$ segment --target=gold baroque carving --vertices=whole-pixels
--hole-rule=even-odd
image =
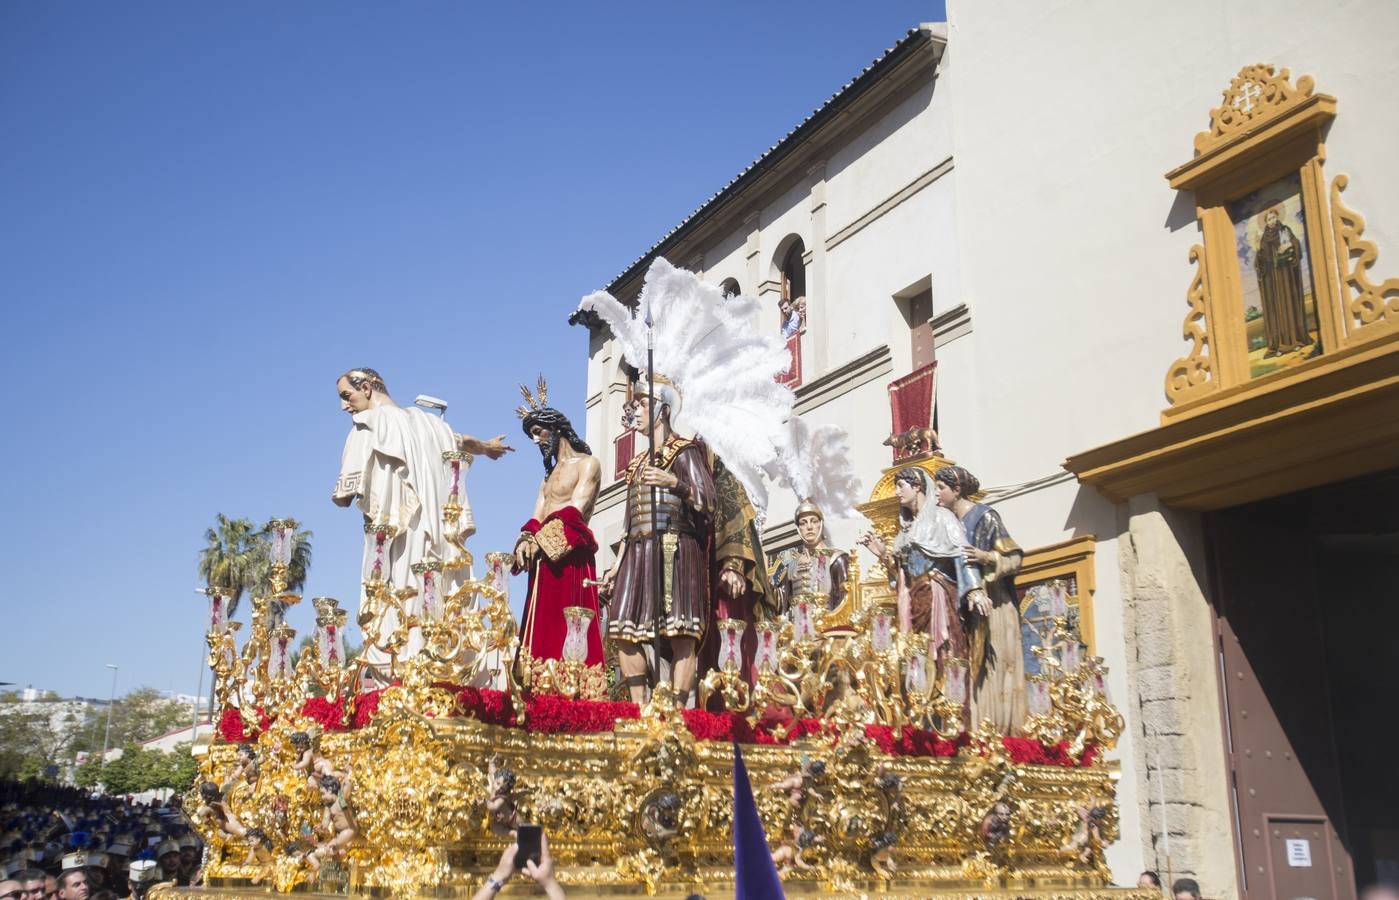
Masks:
[[[1189,252],[1189,260],[1196,264],[1196,270],[1187,291],[1188,311],[1183,324],[1183,337],[1192,343],[1190,349],[1185,356],[1174,361],[1168,371],[1165,386],[1168,403],[1176,403],[1211,386],[1211,361],[1207,354],[1209,341],[1206,325],[1206,310],[1208,302],[1208,287],[1204,249],[1201,245],[1193,245]]]
[[[1251,130],[1279,113],[1309,97],[1314,90],[1314,81],[1311,76],[1300,76],[1294,87],[1290,80],[1290,71],[1284,67],[1279,73],[1271,64],[1256,64],[1243,67],[1224,91],[1222,104],[1211,109],[1209,130],[1197,134],[1194,141],[1196,151],[1202,153],[1227,140],[1242,131]]]
[[[1331,216],[1337,249],[1337,264],[1348,315],[1348,329],[1361,330],[1377,323],[1385,323],[1379,327],[1365,331],[1365,335],[1389,330],[1399,318],[1399,278],[1389,278],[1377,284],[1369,278],[1368,272],[1378,257],[1376,243],[1363,238],[1365,218],[1342,203],[1340,194],[1348,185],[1348,176],[1341,174],[1332,179],[1330,192]]]

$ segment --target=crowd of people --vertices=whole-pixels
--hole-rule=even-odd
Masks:
[[[196,880],[204,847],[182,812],[178,796],[165,804],[131,802],[118,798],[90,794],[87,790],[37,781],[0,781],[0,900],[141,900],[149,886],[163,880],[186,886]]]
[[[204,845],[186,820],[178,795],[165,804],[133,802],[39,781],[0,781],[0,900],[142,900],[148,887],[158,882],[197,883]],[[540,858],[519,863],[513,843],[502,855],[497,869],[472,900],[489,900],[515,875],[523,874],[541,886],[546,895],[557,900],[565,895],[556,878],[546,835],[541,837]],[[1168,895],[1158,872],[1142,872],[1137,886],[1159,891],[1175,900],[1202,900],[1201,888],[1195,880],[1184,876],[1173,881]],[[1399,890],[1377,885],[1362,891],[1362,900],[1399,900]]]

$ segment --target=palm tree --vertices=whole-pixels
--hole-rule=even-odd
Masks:
[[[246,518],[230,519],[220,512],[213,527],[205,531],[206,546],[200,553],[198,571],[209,587],[221,588],[229,593],[227,616],[232,617],[245,590],[255,583],[250,580],[259,552],[255,539],[257,532],[252,522]]]

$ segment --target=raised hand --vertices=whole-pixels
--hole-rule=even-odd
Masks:
[[[457,435],[457,446],[462,451],[485,456],[493,460],[498,459],[506,453],[513,452],[514,448],[504,444],[505,434],[500,434],[486,441],[467,435]]]

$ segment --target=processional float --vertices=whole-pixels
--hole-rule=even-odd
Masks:
[[[509,845],[507,822],[539,823],[548,835],[559,879],[571,896],[730,894],[733,740],[742,742],[770,848],[786,863],[785,889],[791,894],[926,897],[1131,897],[1135,891],[1111,888],[1102,849],[1118,837],[1117,764],[1105,760],[1124,724],[1106,696],[1102,659],[1085,656],[1065,603],[1054,609],[1050,642],[1038,649],[1044,674],[1030,683],[1031,714],[1023,736],[1003,736],[988,724],[965,721],[968,672],[956,659],[936,673],[927,639],[897,629],[894,597],[883,565],[851,566],[842,601],[834,609],[815,591],[797,591],[786,615],[759,624],[752,679],[745,680],[739,658],[743,621],[720,621],[721,664],[702,680],[700,709],[682,709],[664,684],[644,706],[606,700],[608,672],[584,665],[589,610],[571,610],[563,660],[524,660],[508,600],[509,554],[487,553],[484,577],[473,577],[471,555],[460,541],[452,559],[417,561],[412,584],[396,585],[372,568],[358,622],[367,635],[384,609],[399,611],[398,626],[380,639],[392,659],[389,685],[368,686],[344,649],[348,614],[333,598],[315,597],[315,648],[290,661],[296,635],[278,613],[302,598],[286,590],[293,520],[269,522],[274,558],[268,585],[254,600],[246,639],[227,614],[230,597],[210,588],[207,639],[220,727],[185,805],[207,844],[204,887],[162,889],[174,893],[223,893],[247,887],[338,894],[470,896]],[[892,468],[860,508],[887,541],[898,527]],[[443,461],[448,500],[439,512],[450,523],[459,513],[464,456],[448,452]],[[930,453],[901,463],[933,471],[948,461]],[[322,849],[345,821],[353,833],[339,848]],[[414,631],[421,635],[421,651],[400,658]],[[394,536],[369,526],[380,546]],[[340,791],[326,794],[327,774]]]

